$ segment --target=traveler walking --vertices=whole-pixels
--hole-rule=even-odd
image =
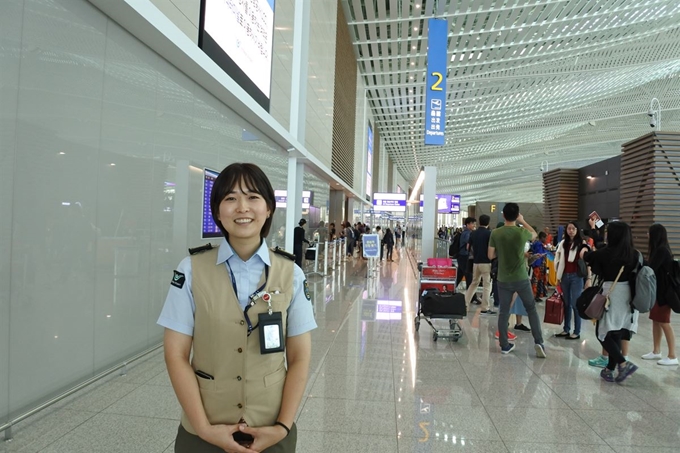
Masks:
[[[481,314],[496,314],[489,304],[492,286],[491,279],[491,261],[488,257],[488,247],[491,234],[489,227],[490,217],[487,215],[481,215],[479,221],[479,228],[471,233],[469,242],[471,246],[473,259],[473,277],[466,290],[466,306],[472,301],[481,280],[483,284],[483,289],[481,305]]]

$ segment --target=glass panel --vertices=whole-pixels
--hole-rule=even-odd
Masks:
[[[6,38],[23,35],[23,55],[20,80],[18,61],[5,61],[20,52],[3,52],[0,113],[11,120],[1,134],[0,161],[0,212],[12,214],[0,218],[0,423],[11,412],[21,411],[162,340],[162,329],[156,325],[173,270],[191,247],[201,245],[203,168],[220,170],[230,163],[245,160],[258,164],[268,174],[274,187],[287,186],[287,154],[173,66],[162,59],[87,2],[26,2],[22,24],[20,2],[1,3],[2,48],[19,46]],[[273,233],[286,222],[274,217]],[[20,24],[6,29],[5,22]],[[16,136],[16,158],[12,140]]]

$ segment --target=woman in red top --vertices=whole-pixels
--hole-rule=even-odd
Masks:
[[[565,238],[559,243],[555,258],[557,265],[557,284],[562,287],[565,310],[565,315],[563,332],[556,334],[555,337],[565,338],[571,340],[576,340],[580,338],[581,320],[576,307],[576,301],[581,294],[584,288],[584,278],[577,275],[578,265],[578,259],[583,257],[589,249],[576,222],[572,221],[567,224],[565,230],[566,231]],[[574,318],[574,331],[570,333],[572,313]],[[590,281],[586,280],[586,285],[590,286]]]

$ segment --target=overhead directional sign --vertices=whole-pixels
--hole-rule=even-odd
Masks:
[[[425,145],[436,145],[441,146],[445,144],[446,106],[446,85],[447,63],[448,31],[448,19],[431,19],[428,22],[427,82],[426,91],[425,118]]]

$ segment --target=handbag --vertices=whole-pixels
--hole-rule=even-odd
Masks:
[[[600,320],[608,308],[609,304],[609,296],[614,289],[624,269],[624,266],[622,266],[615,280],[606,295],[604,295],[600,292],[596,293],[592,299],[588,306],[585,310],[585,313],[588,317],[588,319]]]

